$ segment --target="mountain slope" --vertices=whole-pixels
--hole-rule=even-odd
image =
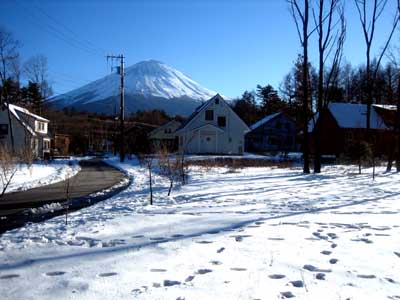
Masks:
[[[153,60],[148,60],[136,64],[125,69],[125,105],[127,113],[139,110],[152,109],[163,109],[169,114],[173,115],[177,114],[188,115],[203,101],[207,100],[217,93],[203,87],[199,84],[181,72],[161,62]],[[58,108],[71,107],[82,110],[112,114],[119,109],[119,94],[120,76],[117,74],[111,74],[92,82],[82,87],[51,99],[51,104]]]

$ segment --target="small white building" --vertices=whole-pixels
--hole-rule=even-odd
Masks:
[[[165,124],[155,129],[148,134],[148,138],[152,146],[156,149],[162,146],[164,146],[171,150],[176,150],[175,146],[178,144],[175,141],[176,137],[175,133],[177,129],[181,126],[181,123],[175,120],[171,120]]]
[[[179,150],[185,153],[198,154],[223,154],[242,155],[244,151],[244,139],[245,133],[249,131],[249,127],[244,122],[232,109],[219,94],[218,94],[197,108],[195,112],[190,116],[186,122],[181,125],[175,133],[179,138]]]
[[[51,139],[48,133],[48,126],[49,120],[46,119],[30,112],[26,109],[12,104],[4,104],[0,111],[0,143],[6,145],[11,149],[11,130],[14,138],[14,147],[16,151],[27,149],[31,149],[35,157],[47,157],[50,153],[50,146]],[[10,112],[10,119],[8,113],[8,108]],[[9,121],[11,118],[11,125]]]

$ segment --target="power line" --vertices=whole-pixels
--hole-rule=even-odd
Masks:
[[[100,56],[98,50],[92,49],[83,44],[74,37],[69,37],[62,32],[58,30],[53,26],[49,24],[45,24],[41,22],[41,19],[37,17],[34,13],[29,13],[28,11],[30,9],[22,5],[16,0],[13,1],[21,8],[23,13],[30,19],[31,23],[35,24],[36,26],[40,27],[45,31],[54,37],[64,42],[72,47],[86,52],[90,54],[96,56]]]
[[[48,14],[38,6],[35,2],[36,1],[32,1],[33,4],[37,10],[38,11],[43,15],[54,22],[54,23],[59,25],[67,31],[72,34],[72,36],[76,37],[77,36],[76,32],[75,32],[67,26],[52,16]],[[81,41],[85,43],[89,47],[97,51],[100,50],[99,53],[103,54],[102,55],[108,51],[103,50],[105,49],[98,48],[91,42],[89,40],[85,39],[82,38]],[[75,40],[79,41],[78,39]]]

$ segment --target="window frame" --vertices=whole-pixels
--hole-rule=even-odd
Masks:
[[[218,116],[217,119],[217,123],[218,127],[226,128],[227,126],[227,120],[226,116]],[[220,124],[220,120],[224,119],[222,120],[224,120],[223,125]]]
[[[210,109],[206,110],[205,111],[205,121],[214,121],[214,110]],[[211,115],[211,119],[210,117]]]

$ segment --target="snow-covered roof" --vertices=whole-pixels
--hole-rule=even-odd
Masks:
[[[366,125],[367,105],[363,104],[337,103],[331,103],[328,107],[333,116],[336,120],[340,128],[361,128],[365,129]],[[371,109],[370,123],[371,129],[388,129],[385,124],[383,120],[377,112],[373,109]]]
[[[273,113],[275,114],[268,115],[262,119],[258,121],[254,124],[250,126],[250,129],[253,130],[264,124],[268,122],[274,118],[282,113],[283,112],[279,112],[277,113]]]
[[[21,123],[32,136],[36,136],[37,134],[34,129],[21,118],[20,114],[24,114],[33,118],[36,120],[44,122],[49,122],[49,120],[39,116],[30,112],[26,109],[12,104],[9,104],[5,103],[5,104],[8,108],[13,116]]]
[[[32,113],[28,110],[24,108],[11,104],[9,104],[9,108],[12,113],[18,118],[20,117],[18,116],[17,112],[25,113],[24,114],[34,118],[39,121],[48,122],[49,122],[49,120],[37,115]]]
[[[328,109],[336,121],[339,127],[344,128],[351,128],[366,129],[366,125],[367,105],[363,104],[341,103],[329,103]],[[371,111],[370,121],[370,125],[371,129],[388,129],[382,117],[378,114],[374,108],[374,106],[383,108],[383,106],[373,105]],[[317,113],[309,123],[308,129],[310,133],[313,131],[315,123],[318,119],[319,115]]]

